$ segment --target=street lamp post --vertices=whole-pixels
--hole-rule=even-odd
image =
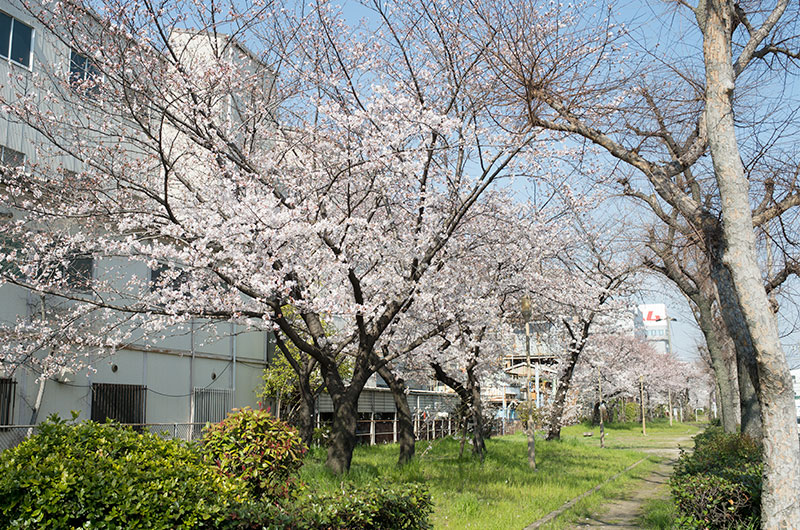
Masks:
[[[535,456],[535,437],[533,417],[533,410],[531,398],[531,372],[530,349],[530,336],[529,323],[532,313],[530,298],[524,295],[521,300],[521,312],[525,322],[526,350],[526,361],[527,381],[526,394],[527,392],[528,409],[527,426],[526,430],[528,446],[528,461],[531,469],[536,469]]]

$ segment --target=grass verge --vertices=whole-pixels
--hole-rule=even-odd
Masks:
[[[644,513],[640,521],[642,528],[649,529],[668,530],[674,527],[676,515],[675,504],[672,499],[668,498],[661,498],[653,499],[647,502],[644,507]]]
[[[646,455],[640,449],[666,443],[690,429],[697,433],[696,428],[683,424],[670,428],[668,424],[654,423],[648,430],[647,441],[641,441],[635,425],[609,425],[606,449],[600,449],[597,428],[592,439],[581,436],[588,426],[565,427],[561,442],[537,441],[537,472],[532,472],[527,465],[525,435],[496,437],[487,441],[488,454],[483,465],[469,456],[458,458],[459,442],[450,438],[428,442],[418,442],[416,460],[403,468],[396,468],[397,448],[392,445],[356,448],[350,473],[344,477],[335,476],[324,468],[324,450],[313,450],[301,471],[301,480],[317,491],[338,491],[342,482],[360,485],[376,483],[385,485],[412,482],[427,484],[436,506],[432,520],[436,528],[458,528],[505,529],[522,528],[558,508],[565,502],[588,490]],[[637,477],[646,476],[655,464],[651,458],[583,500],[548,527],[557,528],[586,514],[597,510],[605,499],[617,496]]]

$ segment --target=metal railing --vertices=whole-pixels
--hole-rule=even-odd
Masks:
[[[129,424],[118,424],[131,427],[140,432],[149,432],[160,436],[166,439],[179,439],[189,441],[197,440],[201,437],[203,428],[206,423],[127,423]],[[2,425],[0,428],[0,451],[14,447],[38,431],[39,425]]]

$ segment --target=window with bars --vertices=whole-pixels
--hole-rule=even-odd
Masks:
[[[233,408],[233,390],[227,389],[217,389],[195,388],[193,394],[193,423],[216,423],[222,421]]]
[[[145,422],[146,403],[147,391],[146,386],[139,385],[104,383],[92,383],[91,421],[103,422],[109,419],[118,421],[122,423],[132,423],[137,424]]]
[[[0,425],[13,425],[14,421],[14,410],[16,385],[16,381],[10,378],[0,378]]]
[[[33,43],[34,31],[32,27],[3,12],[0,12],[0,56],[6,59],[26,67],[30,68]]]

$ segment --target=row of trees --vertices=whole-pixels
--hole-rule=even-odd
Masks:
[[[792,215],[800,201],[790,144],[794,115],[779,110],[794,60],[796,5],[714,0],[675,3],[671,15],[693,24],[686,33],[652,32],[656,19],[637,28],[601,6],[567,6],[511,1],[366,4],[370,17],[356,25],[329,4],[268,3],[240,9],[211,2],[153,4],[134,1],[99,5],[75,1],[27,6],[61,45],[65,65],[71,49],[90,59],[98,73],[77,79],[51,63],[35,74],[11,77],[15,95],[3,103],[13,117],[36,129],[42,140],[35,163],[23,171],[3,170],[0,198],[17,216],[2,228],[15,247],[3,252],[3,281],[75,300],[69,312],[6,328],[6,362],[40,362],[46,375],[80,350],[121,348],[141,328],[153,330],[190,318],[232,319],[278,331],[281,350],[296,349],[298,375],[318,369],[336,410],[328,466],[341,473],[349,468],[355,436],[357,398],[370,375],[383,369],[389,381],[400,381],[407,368],[464,369],[466,392],[476,392],[468,374],[500,344],[523,293],[532,292],[536,313],[576,316],[562,322],[571,337],[559,387],[566,391],[598,313],[629,272],[615,263],[575,217],[594,196],[583,193],[599,185],[636,199],[654,222],[647,234],[648,266],[670,278],[691,301],[708,344],[726,427],[758,434],[765,440],[764,526],[773,528],[799,520],[800,465],[792,385],[769,298],[795,271]],[[92,286],[95,296],[76,296],[69,288],[63,265],[73,255],[134,259],[167,268],[155,287],[110,268]],[[550,202],[520,205],[499,183],[530,178],[555,191]],[[41,327],[51,348],[47,358],[35,354],[42,343],[25,339]],[[549,432],[557,431],[565,396],[558,393]],[[764,268],[758,262],[757,230],[772,257]],[[580,174],[583,183],[569,191],[562,180]],[[647,36],[669,39],[658,48]]]

